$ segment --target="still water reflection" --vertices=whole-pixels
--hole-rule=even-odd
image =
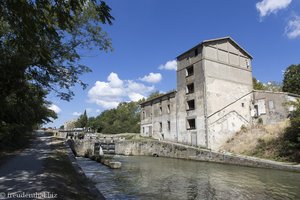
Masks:
[[[100,164],[85,158],[78,158],[77,161],[89,178],[96,182],[96,186],[103,194],[108,199],[162,199],[164,200],[185,199],[264,199],[268,200],[275,199],[300,199],[300,173],[296,173],[274,170],[243,167],[202,162],[189,161],[176,159],[156,157],[144,157],[142,156],[122,157],[121,156],[116,159],[122,162],[122,168],[115,170],[110,169]]]

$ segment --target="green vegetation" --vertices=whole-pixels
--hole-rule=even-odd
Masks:
[[[253,84],[253,89],[256,90],[265,90],[265,88],[264,84],[259,81],[254,77],[252,78]]]
[[[44,100],[47,93],[39,88],[33,85],[28,83],[24,83],[19,89],[12,92],[1,100],[0,117],[0,151],[5,150],[12,150],[24,147],[29,139],[32,137],[32,130],[37,128],[39,124],[45,123],[50,121],[49,117],[55,118],[56,114],[51,110],[48,109],[49,102]]]
[[[300,98],[298,101],[289,103],[294,106],[296,110],[291,113],[290,124],[279,137],[275,137],[269,140],[265,140],[261,139],[258,140],[258,144],[254,150],[249,155],[256,156],[271,159],[282,161],[288,161],[300,163]]]
[[[87,127],[88,121],[88,119],[87,114],[85,109],[84,114],[80,115],[80,116],[76,122],[75,123],[75,127],[78,128],[82,128]]]
[[[49,0],[28,0],[12,1],[6,0],[1,2],[0,7],[0,83],[0,150],[19,146],[18,141],[23,138],[23,134],[29,133],[43,123],[47,122],[56,117],[55,113],[48,108],[51,103],[46,101],[46,95],[51,91],[56,93],[62,100],[70,100],[74,94],[71,89],[76,84],[86,86],[79,78],[80,75],[91,70],[88,67],[80,64],[80,56],[77,49],[88,49],[92,46],[107,51],[112,49],[111,42],[106,33],[101,30],[101,24],[112,24],[113,17],[110,14],[111,9],[105,2],[93,0],[88,1],[84,0],[71,1]]]
[[[300,95],[300,64],[296,65],[292,65],[290,66],[285,70],[283,84],[283,91],[286,92],[294,93]]]
[[[117,108],[104,111],[98,116],[89,118],[88,123],[88,127],[90,127],[98,132],[111,134],[122,133],[139,133],[140,127],[139,123],[140,121],[140,109],[139,102],[124,102],[119,104]]]
[[[267,83],[263,83],[259,81],[254,77],[253,78],[253,89],[256,90],[263,90],[277,92],[281,92],[282,90],[282,84],[278,82],[274,81],[270,81]]]
[[[108,134],[129,133],[140,133],[140,106],[139,104],[143,102],[160,96],[164,94],[156,91],[149,95],[146,99],[142,99],[137,102],[123,102],[119,104],[117,108],[106,110],[96,117],[90,117],[89,119],[85,111],[83,115],[80,115],[79,119],[75,122],[75,126],[80,128],[87,127],[91,128],[96,131],[100,133]]]

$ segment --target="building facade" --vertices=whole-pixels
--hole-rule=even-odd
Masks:
[[[163,140],[171,141],[216,150],[225,142],[244,126],[248,126],[254,123],[255,119],[259,118],[263,114],[261,111],[263,103],[270,102],[272,98],[277,98],[280,94],[253,91],[252,78],[252,68],[251,64],[252,56],[248,53],[230,37],[226,37],[210,40],[206,40],[177,57],[177,90],[145,102],[141,104],[141,135]],[[267,123],[275,122],[287,117],[288,112],[284,106],[279,107],[276,100],[276,108],[270,116],[262,116],[264,122]],[[285,93],[281,93],[279,98],[288,99]]]

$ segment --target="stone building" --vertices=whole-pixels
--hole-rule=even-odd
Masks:
[[[252,56],[230,37],[226,37],[204,41],[187,51],[177,57],[177,90],[147,101],[141,104],[141,135],[151,137],[162,140],[172,141],[206,148],[216,150],[243,126],[248,126],[254,123],[257,119],[261,117],[264,123],[270,123],[285,119],[288,115],[288,109],[281,104],[286,100],[296,98],[296,96],[291,94],[253,91],[252,78],[252,68],[251,64]],[[264,104],[268,103],[269,107]]]

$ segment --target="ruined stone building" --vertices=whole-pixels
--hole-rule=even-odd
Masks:
[[[287,118],[290,110],[281,104],[288,100],[294,100],[297,96],[292,94],[261,91],[254,91],[252,83],[252,68],[251,64],[252,56],[230,37],[225,37],[216,39],[204,41],[187,51],[177,57],[177,90],[147,101],[141,104],[141,135],[151,137],[162,140],[170,141],[217,150],[225,142],[244,126],[248,126],[254,123],[259,119],[265,124],[280,121]]]

